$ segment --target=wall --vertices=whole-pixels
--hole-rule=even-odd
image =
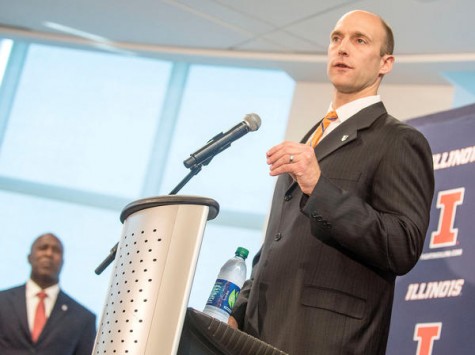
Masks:
[[[383,82],[379,92],[389,113],[401,120],[405,120],[416,117],[447,110],[452,108],[454,89],[451,85],[433,85],[429,86],[419,85],[390,85]],[[310,127],[315,124],[318,119],[324,115],[328,108],[331,101],[332,85],[328,84],[301,81],[296,83],[286,136],[290,140],[300,140]]]

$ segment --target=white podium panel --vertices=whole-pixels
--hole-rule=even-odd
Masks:
[[[219,205],[213,200],[201,197],[172,195],[140,200],[132,203],[125,207],[121,215],[123,229],[116,255],[106,301],[97,335],[93,354],[131,354],[176,355],[204,230],[207,220],[215,218],[219,210]]]

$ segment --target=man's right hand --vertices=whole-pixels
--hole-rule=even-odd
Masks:
[[[270,168],[270,176],[276,176],[282,174],[287,173],[298,183],[303,193],[310,195],[314,189],[321,175],[321,170],[315,155],[314,148],[306,144],[304,144],[286,141],[273,147],[266,153],[267,163]]]

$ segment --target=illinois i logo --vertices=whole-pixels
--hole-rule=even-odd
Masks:
[[[437,204],[437,208],[441,210],[439,219],[438,230],[432,233],[430,243],[430,249],[449,246],[455,246],[457,239],[458,229],[454,228],[454,224],[457,207],[463,203],[465,188],[458,188],[456,189],[441,191],[438,193]]]
[[[417,350],[415,355],[431,355],[434,345],[434,341],[440,339],[442,325],[441,321],[437,323],[417,323],[415,327],[414,337],[413,340],[418,342]]]
[[[437,230],[431,233],[429,248],[430,250],[446,247],[452,247],[457,245],[458,229],[454,226],[457,208],[463,204],[465,189],[465,187],[441,191],[438,193],[436,206],[440,211]],[[422,260],[443,258],[462,255],[463,249],[451,249],[445,251],[424,253],[420,256]]]

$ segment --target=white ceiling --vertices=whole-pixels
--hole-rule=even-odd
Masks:
[[[343,13],[355,9],[363,9],[378,13],[392,26],[396,40],[396,68],[385,80],[392,83],[433,84],[448,83],[440,73],[475,71],[475,0],[244,0],[19,0],[0,0],[0,35],[12,38],[32,38],[41,42],[56,42],[76,46],[93,46],[112,51],[171,59],[216,64],[226,64],[284,69],[296,80],[311,81],[326,81],[325,56],[329,33],[337,20]]]

